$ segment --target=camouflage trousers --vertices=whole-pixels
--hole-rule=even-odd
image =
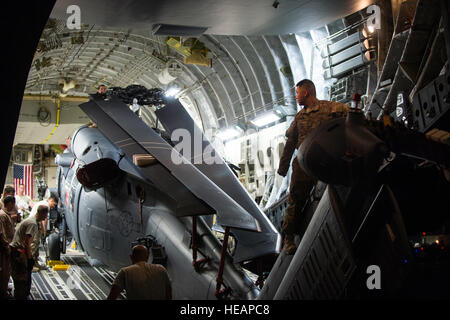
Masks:
[[[16,300],[25,300],[30,293],[32,279],[31,281],[31,277],[32,269],[34,262],[32,259],[28,260],[25,253],[17,250],[11,250],[11,266],[12,270],[11,275],[13,279],[14,283],[14,296]]]
[[[307,200],[312,189],[316,182],[316,180],[308,176],[300,167],[296,158],[293,159],[292,166],[292,173],[288,201],[288,206],[283,220],[282,231],[285,235],[289,235],[298,234],[300,230],[301,220],[302,215],[301,211]]]
[[[8,284],[11,273],[10,258],[10,253],[5,249],[0,252],[0,300],[6,298],[7,296]]]

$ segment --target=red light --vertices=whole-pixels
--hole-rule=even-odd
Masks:
[[[423,247],[421,247],[421,251],[423,251]]]
[[[441,250],[444,250],[444,246],[441,246]]]
[[[427,234],[424,232],[421,234],[424,236]]]

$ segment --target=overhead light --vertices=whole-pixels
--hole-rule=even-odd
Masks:
[[[270,112],[258,117],[253,120],[249,121],[253,124],[258,127],[262,127],[277,121],[281,118],[279,114],[278,113]]]
[[[178,88],[177,88],[171,87],[173,88],[169,88],[165,93],[165,96],[168,97],[172,97],[179,93],[181,90]]]
[[[374,26],[370,25],[369,24],[368,29],[369,33],[373,33],[375,30]]]
[[[222,140],[223,141],[229,140],[237,137],[241,135],[242,134],[242,130],[240,128],[236,127],[230,127],[226,129],[219,132],[216,136]]]

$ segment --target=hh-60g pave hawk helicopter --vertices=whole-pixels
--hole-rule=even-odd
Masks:
[[[98,126],[82,126],[74,133],[69,147],[55,160],[58,165],[57,180],[57,192],[60,198],[60,210],[63,214],[63,226],[49,237],[50,260],[58,258],[60,251],[65,252],[64,243],[66,225],[77,244],[92,261],[96,260],[114,270],[129,265],[129,254],[131,246],[136,243],[144,243],[152,250],[153,262],[164,264],[172,280],[174,299],[209,299],[213,298],[252,299],[257,297],[259,290],[237,263],[251,260],[264,256],[276,256],[280,247],[280,235],[269,220],[250,197],[226,163],[218,156],[178,100],[173,99],[162,102],[163,91],[155,88],[138,97],[139,105],[156,105],[158,121],[164,126],[165,133],[147,126],[128,106],[136,95],[128,98],[126,90],[113,88],[105,100],[95,98],[79,106]],[[200,137],[202,144],[199,154],[192,140],[192,158],[187,160],[176,150],[168,136],[179,127],[188,130],[192,139]],[[236,240],[233,257],[214,235],[211,230],[213,213],[217,222],[224,230],[224,242],[227,243],[230,233]],[[209,150],[210,159],[203,159],[205,150]]]
[[[279,254],[280,234],[270,220],[272,212],[262,213],[227,165],[218,157],[209,143],[177,100],[163,100],[160,90],[153,89],[138,98],[139,104],[159,106],[155,112],[165,131],[148,127],[128,106],[136,95],[126,95],[127,91],[116,89],[106,100],[95,99],[80,106],[99,127],[82,127],[75,132],[70,145],[56,160],[59,166],[57,191],[60,197],[66,223],[78,245],[91,258],[97,260],[115,270],[129,264],[128,253],[133,243],[143,243],[152,250],[154,262],[165,264],[173,281],[174,299],[201,299],[220,298],[243,299],[328,299],[372,297],[366,286],[367,266],[379,265],[383,271],[381,296],[388,297],[417,292],[412,284],[408,290],[408,280],[420,277],[420,270],[411,271],[414,259],[408,243],[408,232],[414,229],[414,221],[421,226],[437,224],[450,218],[448,212],[432,211],[425,218],[420,207],[408,206],[402,195],[415,188],[430,189],[434,201],[448,207],[445,195],[450,183],[429,177],[405,185],[403,181],[410,176],[416,178],[420,172],[412,159],[425,159],[450,169],[450,145],[428,140],[424,134],[403,127],[385,126],[381,121],[367,121],[358,109],[351,110],[347,117],[325,122],[309,135],[299,148],[298,162],[305,171],[319,180],[303,210],[298,248],[294,256]],[[191,140],[191,159],[184,158],[169,137],[180,128],[188,130],[190,139],[202,138],[201,149]],[[213,213],[224,230],[224,243],[228,244],[228,237],[231,233],[236,241],[235,251],[231,255],[212,233],[210,217]],[[50,257],[58,257],[66,230],[64,226],[49,236]],[[244,272],[239,264],[260,275],[257,283],[261,289],[262,271],[271,271],[261,291]],[[437,190],[426,188],[437,182]],[[402,214],[401,209],[410,211]]]

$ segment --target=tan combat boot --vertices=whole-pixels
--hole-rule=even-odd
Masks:
[[[290,234],[292,235],[286,235],[284,241],[284,248],[287,255],[293,255],[296,251],[297,248],[294,239],[294,235]]]

